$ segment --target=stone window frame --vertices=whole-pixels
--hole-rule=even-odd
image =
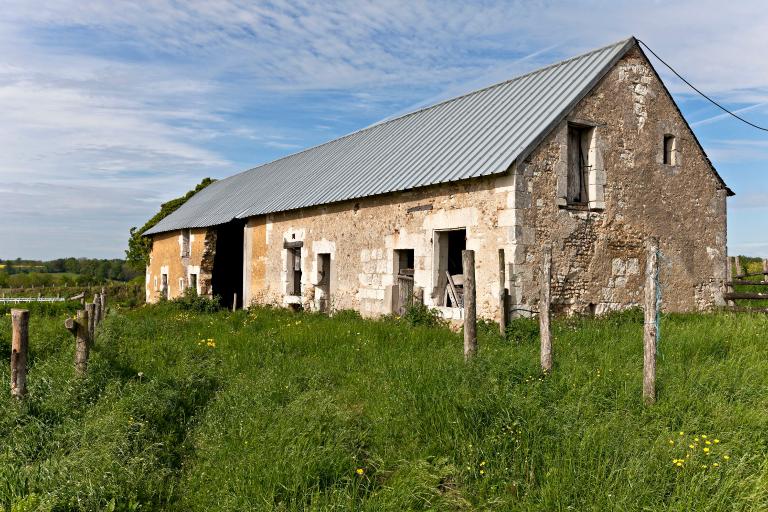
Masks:
[[[284,275],[284,300],[288,303],[301,303],[304,291],[304,282],[307,276],[304,270],[304,266],[308,256],[308,250],[305,248],[303,240],[297,240],[294,233],[290,240],[284,240],[282,252],[283,253]],[[295,253],[297,249],[300,251],[299,264],[301,268],[301,278],[298,284],[300,294],[296,295],[295,271],[293,265],[295,265]]]
[[[678,138],[675,134],[666,132],[662,135],[661,159],[661,163],[664,165],[674,167],[678,166],[680,161]]]
[[[604,148],[602,142],[602,129],[604,125],[590,120],[579,118],[569,118],[561,124],[555,137],[560,149],[558,160],[555,165],[555,171],[557,179],[556,202],[557,206],[562,209],[578,211],[601,211],[605,209],[605,194],[606,172],[604,164]],[[591,166],[587,179],[587,202],[583,204],[573,204],[568,201],[568,164],[569,126],[589,128],[592,132],[589,148],[589,155],[588,160]]]
[[[192,236],[190,228],[185,228],[181,230],[179,237],[180,252],[180,256],[182,259],[190,257],[191,253]]]

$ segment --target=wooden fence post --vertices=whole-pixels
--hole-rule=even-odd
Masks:
[[[89,354],[88,333],[89,325],[89,318],[87,310],[79,310],[76,315],[76,319],[69,318],[65,320],[65,327],[76,336],[75,367],[77,375],[81,376],[86,373]]]
[[[738,256],[734,256],[734,264],[736,271],[736,275],[739,276],[743,274],[743,270],[741,266],[740,256],[736,255]]]
[[[465,361],[473,357],[477,353],[476,310],[475,263],[473,250],[462,250],[462,261],[464,281],[463,289],[464,309],[464,353]]]
[[[11,309],[12,333],[11,376],[11,396],[21,399],[26,393],[27,356],[28,352],[28,331],[29,311],[21,309]]]
[[[101,301],[101,305],[102,319],[106,317],[107,311],[107,296],[105,287],[102,287],[100,297]]]
[[[506,278],[505,257],[504,248],[498,250],[499,258],[499,298],[500,320],[499,326],[501,337],[506,336],[507,308]]]
[[[234,293],[232,311],[235,312],[237,308],[237,293]]]
[[[725,289],[725,293],[729,294],[733,292],[733,288],[732,283],[733,279],[733,271],[731,261],[731,257],[727,255],[726,260],[726,270]],[[730,307],[735,305],[734,301],[730,299],[726,299],[726,305]]]
[[[766,259],[763,259],[763,282],[768,282],[768,258],[764,258]]]
[[[94,294],[93,303],[94,307],[93,316],[91,316],[91,323],[93,326],[94,333],[95,331],[95,327],[100,323],[101,319],[101,308],[100,310],[101,303],[101,299],[98,293]]]
[[[94,346],[97,311],[97,306],[95,302],[86,304],[85,309],[88,315],[88,340],[89,346]]]
[[[546,374],[552,373],[552,344],[550,328],[550,311],[551,289],[551,265],[552,249],[551,244],[546,244],[543,249],[543,255],[541,276],[539,310],[540,338],[540,362],[542,371]]]
[[[644,294],[644,339],[643,400],[648,406],[656,402],[656,361],[658,305],[657,301],[658,271],[658,242],[657,238],[651,238],[647,246],[646,279]]]

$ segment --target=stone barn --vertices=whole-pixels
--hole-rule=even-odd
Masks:
[[[646,241],[657,236],[665,267],[664,307],[670,311],[702,310],[721,304],[726,268],[726,198],[731,194],[636,40],[631,38],[512,79],[409,113],[213,183],[147,232],[154,242],[146,275],[146,301],[177,297],[190,286],[203,295],[219,295],[225,305],[274,304],[318,310],[355,309],[367,317],[400,312],[411,297],[454,319],[461,319],[461,250],[475,250],[478,317],[499,320],[499,249],[505,254],[509,312],[527,314],[537,311],[542,246],[552,245],[552,308],[562,313],[600,313],[641,304]]]

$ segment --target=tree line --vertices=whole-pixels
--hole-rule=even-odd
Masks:
[[[25,260],[18,258],[11,260],[0,260],[0,288],[11,288],[45,286],[57,285],[61,286],[99,284],[109,281],[129,281],[142,274],[121,259],[101,259],[79,258],[70,257],[51,260]]]

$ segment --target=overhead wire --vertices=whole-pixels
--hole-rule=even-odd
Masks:
[[[728,114],[748,125],[757,129],[768,132],[768,128],[760,126],[742,117],[728,109],[704,93],[687,80],[670,65],[657,54],[645,43],[639,39],[637,39],[638,43],[642,44],[650,53],[671,71],[681,80],[704,98]]]

